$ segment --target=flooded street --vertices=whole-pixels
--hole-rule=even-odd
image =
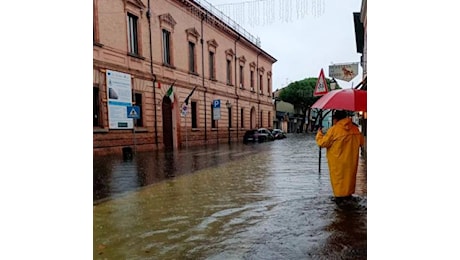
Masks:
[[[186,149],[172,153],[137,153],[132,161],[123,161],[121,156],[94,157],[93,259],[366,259],[367,245],[367,202],[364,187],[357,191],[355,201],[339,208],[331,199],[332,193],[325,155],[326,149],[322,149],[321,172],[318,172],[318,151],[313,135],[291,134],[286,139],[252,145],[236,144]]]

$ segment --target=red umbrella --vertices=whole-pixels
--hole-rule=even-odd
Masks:
[[[333,90],[322,96],[312,105],[312,108],[327,109],[343,110],[354,111],[367,111],[367,91],[350,88],[351,89],[343,89]]]

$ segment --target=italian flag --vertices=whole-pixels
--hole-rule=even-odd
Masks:
[[[171,85],[166,94],[171,100],[172,104],[174,101],[174,96],[173,89],[173,85]]]
[[[171,107],[173,107],[174,103],[174,98],[173,87],[176,81],[176,79],[171,85],[168,90],[166,94],[166,96],[168,96],[170,98],[171,102]]]

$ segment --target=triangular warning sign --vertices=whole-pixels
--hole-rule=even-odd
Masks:
[[[328,89],[326,80],[325,79],[323,69],[321,69],[320,74],[317,81],[313,95],[316,96],[321,96],[327,93],[328,93]]]
[[[135,109],[133,108],[132,108],[129,114],[131,117],[136,117],[137,115],[137,113]]]

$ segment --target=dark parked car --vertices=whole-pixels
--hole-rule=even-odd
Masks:
[[[283,139],[287,137],[285,132],[280,129],[276,129],[272,130],[272,133],[275,139]]]
[[[243,138],[243,143],[260,142],[258,143],[269,141],[273,141],[275,138],[271,132],[268,129],[264,128],[260,128],[258,129],[254,129],[246,131]]]

